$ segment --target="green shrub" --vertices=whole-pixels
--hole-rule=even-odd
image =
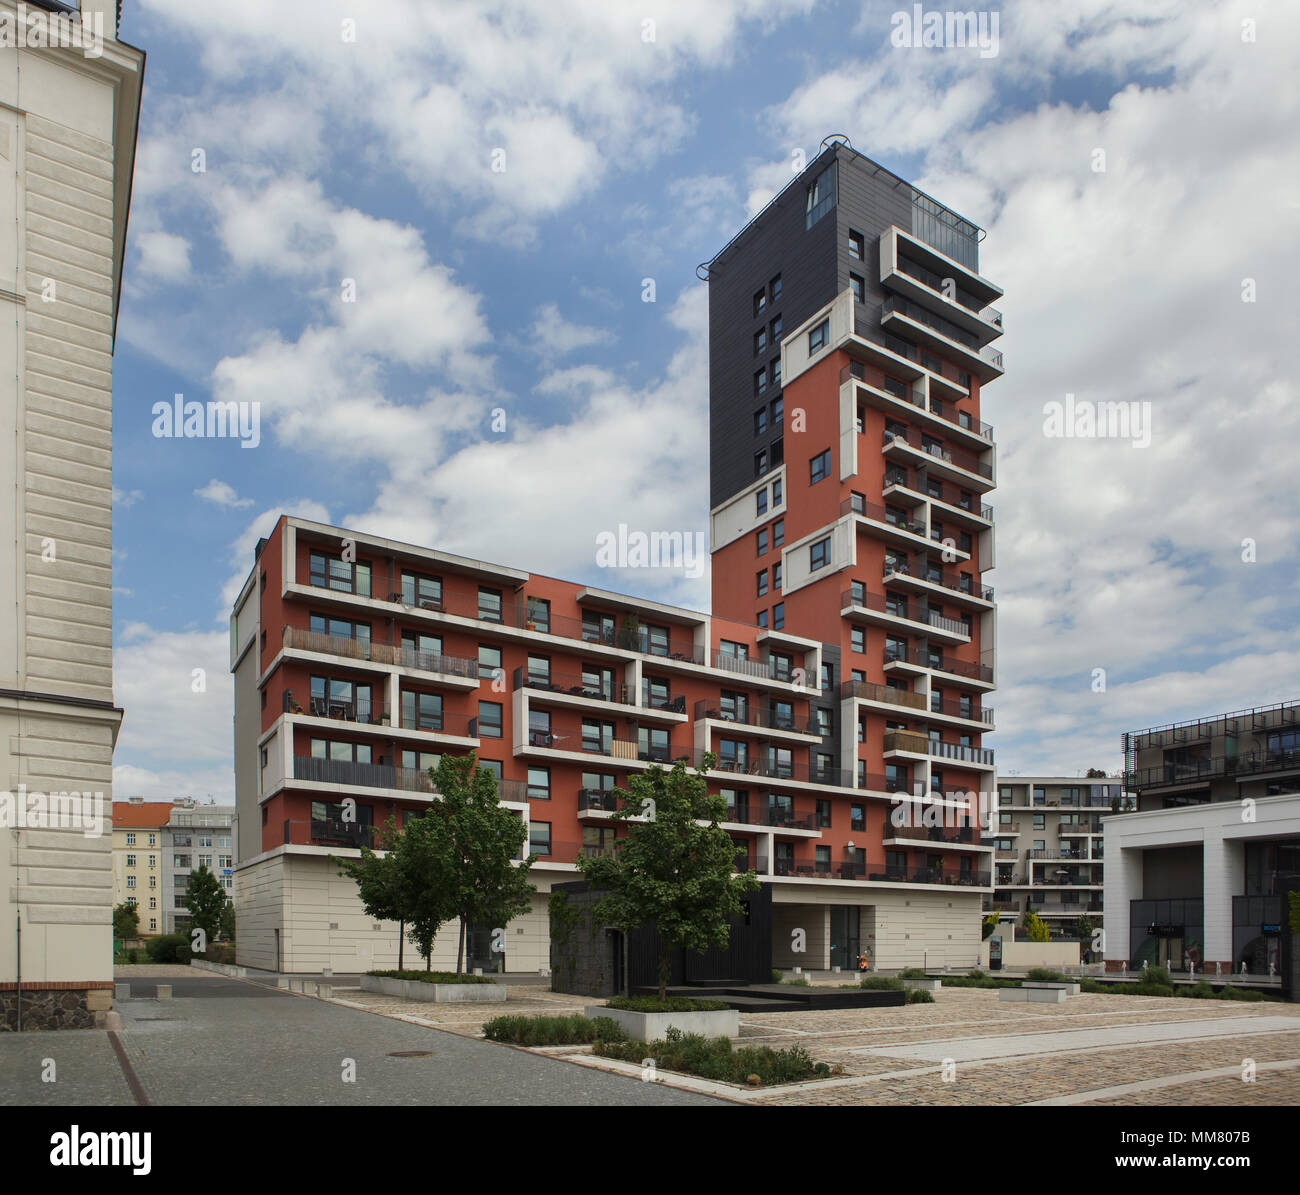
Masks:
[[[977,981],[986,979],[988,977],[986,973],[980,969],[976,968],[968,972],[965,978]]]
[[[882,976],[868,976],[863,977],[858,985],[861,989],[872,990],[904,990],[904,985],[900,979]]]
[[[127,958],[129,963],[134,964],[139,963],[139,949],[133,948],[128,951]]]
[[[431,971],[413,970],[393,970],[377,971],[366,972],[372,976],[436,984],[489,984],[495,982],[492,977]]]
[[[1084,977],[1080,981],[1080,987],[1081,993],[1087,993],[1098,994],[1107,992],[1111,990],[1112,985],[1104,984],[1092,979]]]
[[[1173,981],[1169,970],[1162,966],[1149,966],[1141,973],[1141,982],[1148,985],[1159,986],[1172,986]]]
[[[779,984],[783,982],[783,974],[781,970],[774,967],[771,972],[771,982],[774,984]]]
[[[1143,982],[1119,989],[1135,995],[1157,997],[1171,997],[1176,993],[1172,984],[1166,985]]]
[[[1032,982],[1048,982],[1055,983],[1068,982],[1067,977],[1056,971],[1046,968],[1032,968],[1027,972],[1026,979]]]
[[[760,1085],[789,1083],[830,1076],[830,1067],[825,1063],[815,1063],[802,1045],[776,1051],[768,1047],[743,1047],[736,1050],[728,1038],[709,1039],[670,1028],[663,1039],[652,1043],[596,1041],[592,1047],[595,1054],[637,1063],[652,1058],[657,1068],[698,1075],[707,1079],[751,1086],[750,1077],[757,1076]]]
[[[810,982],[805,976],[796,976],[782,981],[783,984],[797,986],[810,986]]]
[[[1202,979],[1183,991],[1183,995],[1189,998],[1204,999],[1208,999],[1215,998],[1216,994],[1211,986],[1206,980]]]
[[[670,996],[661,1001],[657,996],[636,996],[634,997],[616,997],[607,1001],[607,1006],[614,1009],[644,1013],[714,1011],[725,1010],[730,1006],[722,1001]]]
[[[1264,992],[1252,989],[1239,989],[1228,983],[1218,994],[1217,998],[1223,1000],[1256,1002],[1270,999]]]
[[[901,979],[923,979],[928,978],[927,972],[923,968],[907,967],[898,972],[896,978]]]
[[[176,933],[156,936],[147,941],[145,949],[150,961],[159,964],[179,964],[188,965],[192,957],[188,935]]]
[[[913,989],[908,991],[906,1001],[907,1004],[935,1003],[933,995],[929,991],[921,989]]]
[[[627,1040],[627,1035],[613,1019],[607,1017],[589,1018],[580,1015],[558,1016],[533,1016],[511,1015],[494,1018],[484,1025],[483,1033],[488,1040],[531,1046],[542,1046],[589,1043],[595,1041],[617,1042]]]

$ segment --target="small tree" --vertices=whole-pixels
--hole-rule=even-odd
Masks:
[[[529,910],[534,889],[527,876],[536,855],[520,858],[528,834],[525,824],[513,811],[501,807],[495,775],[478,766],[475,754],[462,757],[444,755],[432,777],[443,799],[433,805],[425,820],[435,824],[453,865],[445,906],[448,916],[459,920],[456,974],[464,970],[467,928],[472,923],[503,929],[509,921]]]
[[[235,941],[236,929],[236,916],[233,901],[228,899],[221,911],[219,922],[219,933],[222,940],[229,942]]]
[[[1043,943],[1050,941],[1050,928],[1034,911],[1027,910],[1023,924],[1027,934],[1027,938],[1030,942]]]
[[[1086,773],[1086,778],[1095,778],[1099,779],[1106,778],[1107,773],[1103,770],[1095,768],[1089,768]]]
[[[660,944],[658,997],[664,999],[670,971],[670,949],[674,946],[700,952],[710,946],[724,947],[729,940],[730,918],[742,914],[740,896],[759,887],[754,873],[733,874],[737,846],[718,823],[726,818],[725,798],[708,792],[704,774],[717,758],[708,754],[694,776],[680,762],[668,772],[657,766],[631,779],[629,790],[614,790],[621,806],[611,817],[627,827],[627,836],[616,843],[616,855],[578,858],[578,868],[594,888],[605,891],[596,906],[596,915],[626,934],[652,922],[658,930]]]
[[[1100,922],[1084,913],[1078,917],[1074,924],[1074,932],[1081,942],[1081,954],[1090,954],[1092,941],[1095,930],[1099,928]]]
[[[139,924],[139,914],[134,900],[129,900],[113,907],[113,936],[119,939],[132,939],[138,936]]]
[[[984,917],[982,923],[982,940],[987,939],[991,936],[996,929],[999,923],[999,916],[997,912],[993,912]]]
[[[191,914],[190,927],[202,929],[208,941],[215,940],[219,928],[222,911],[227,901],[227,896],[218,879],[204,864],[190,874],[184,903]]]

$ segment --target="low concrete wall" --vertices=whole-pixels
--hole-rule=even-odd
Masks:
[[[1059,1004],[1065,1002],[1067,998],[1067,993],[1064,987],[1054,987],[1032,988],[1023,987],[1019,988],[998,988],[999,1002],[1026,1002]]]
[[[242,966],[212,962],[204,959],[193,958],[190,965],[192,969],[222,974],[231,977],[242,978],[246,977],[246,968]]]
[[[505,1002],[507,998],[507,987],[499,984],[441,984],[365,975],[361,975],[360,982],[361,990],[376,991],[392,996],[417,1001],[443,1003],[478,1002]]]
[[[1077,941],[1059,941],[1042,943],[1014,941],[1007,937],[1002,937],[1002,969],[1021,970],[1039,967],[1060,970],[1064,967],[1076,968],[1081,964],[1080,945]],[[989,939],[981,944],[981,967],[988,971],[990,963]]]
[[[923,979],[901,979],[905,989],[910,990],[939,991],[942,987],[942,980],[938,978],[927,978]]]
[[[675,1027],[684,1032],[714,1038],[724,1037],[733,1038],[739,1036],[739,1012],[733,1009],[711,1011],[644,1013],[598,1006],[589,1006],[583,1011],[588,1018],[608,1017],[618,1023],[633,1040],[649,1042],[663,1039],[669,1027]]]

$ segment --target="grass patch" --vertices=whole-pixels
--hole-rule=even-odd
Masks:
[[[495,981],[487,976],[416,970],[367,971],[370,976],[437,984],[490,984]]]
[[[606,1001],[606,1006],[613,1009],[644,1013],[721,1011],[726,1009],[730,1006],[722,1001],[670,996],[662,1000],[655,996],[634,996],[632,997],[616,997]]]
[[[809,980],[803,976],[796,977],[785,979],[781,981],[784,985],[793,986],[801,986],[806,987],[811,986]]]
[[[627,1040],[627,1035],[613,1019],[607,1017],[589,1018],[579,1015],[557,1016],[535,1016],[512,1015],[493,1018],[483,1026],[484,1036],[489,1040],[528,1046],[543,1046],[590,1043],[595,1041],[618,1042]]]
[[[709,1039],[695,1034],[684,1034],[675,1028],[669,1028],[664,1039],[649,1043],[596,1041],[593,1046],[593,1054],[638,1063],[653,1059],[656,1068],[695,1075],[712,1080],[750,1086],[766,1086],[829,1077],[831,1069],[827,1063],[815,1063],[802,1045],[777,1051],[769,1047],[743,1047],[736,1050],[728,1038]]]
[[[1020,980],[1005,978],[995,978],[978,969],[974,969],[963,976],[943,976],[943,987],[990,989],[1006,987],[1020,987]]]

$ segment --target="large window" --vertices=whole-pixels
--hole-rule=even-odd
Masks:
[[[438,694],[420,693],[404,690],[401,695],[402,707],[401,723],[404,728],[431,731],[440,731],[443,727],[443,715],[442,696]]]
[[[478,707],[477,732],[479,738],[501,738],[503,733],[502,710],[502,704],[479,700]]]
[[[828,566],[830,562],[830,537],[826,537],[812,544],[810,548],[810,569],[814,571]]]
[[[833,161],[808,187],[806,203],[806,230],[811,228],[835,205],[837,186],[837,163]]]
[[[529,852],[541,856],[548,856],[552,854],[551,823],[545,822],[529,822]]]
[[[440,609],[442,604],[442,580],[438,577],[429,576],[403,571],[401,578],[401,596],[403,605]]]
[[[830,450],[826,449],[810,460],[810,484],[815,484],[829,475],[830,465]]]
[[[500,591],[484,587],[480,587],[478,591],[478,600],[477,615],[480,620],[498,623],[502,623],[502,600]]]
[[[310,585],[342,592],[355,593],[367,597],[371,596],[371,573],[369,564],[347,562],[342,557],[314,551],[310,554]]]
[[[826,347],[828,342],[829,324],[828,318],[817,324],[808,334],[808,350],[810,355],[815,353]]]

